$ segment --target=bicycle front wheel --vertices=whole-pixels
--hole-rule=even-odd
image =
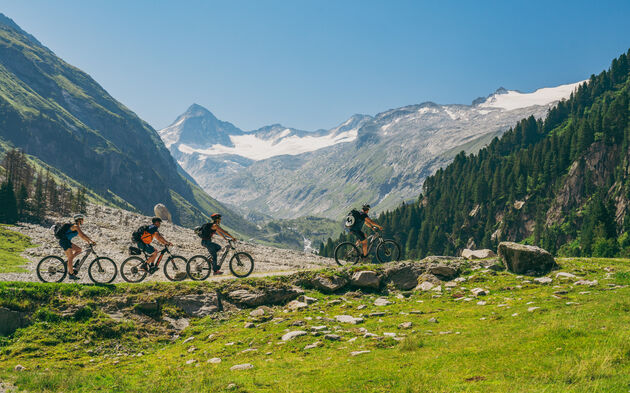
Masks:
[[[165,276],[171,281],[182,281],[187,278],[187,261],[184,257],[178,256],[171,256],[164,265],[163,271]]]
[[[395,261],[399,261],[401,252],[398,243],[393,240],[385,240],[380,244],[379,244],[376,250],[376,255],[379,262],[383,263]]]
[[[212,270],[210,261],[203,255],[196,255],[189,259],[186,265],[186,271],[188,275],[192,280],[199,281],[207,279],[211,273]]]
[[[337,264],[341,266],[352,265],[357,263],[359,259],[361,254],[358,248],[352,243],[348,242],[343,242],[336,246],[334,253],[334,257]]]
[[[90,278],[94,283],[101,284],[108,284],[113,282],[116,277],[118,272],[117,267],[114,261],[107,257],[98,257],[91,262],[88,269],[88,274]]]
[[[231,257],[229,264],[229,268],[232,274],[237,277],[241,278],[246,277],[252,273],[254,266],[254,261],[252,257],[248,253],[242,252],[237,252]]]
[[[146,262],[140,257],[132,256],[124,261],[121,265],[120,272],[123,279],[128,282],[133,283],[141,282],[147,275],[147,270],[142,269],[142,265]]]
[[[62,258],[55,256],[47,256],[42,259],[38,264],[36,270],[37,275],[40,280],[45,283],[60,282],[64,279],[67,273],[67,263]]]

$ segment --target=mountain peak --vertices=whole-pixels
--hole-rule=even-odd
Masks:
[[[33,36],[25,31],[10,18],[0,12],[0,27],[4,26],[12,29],[16,31],[20,34],[26,37],[33,43],[37,45],[42,46],[42,44]]]

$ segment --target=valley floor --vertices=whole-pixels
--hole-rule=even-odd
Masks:
[[[0,283],[0,307],[36,309],[34,324],[0,340],[0,379],[30,392],[299,392],[629,392],[630,384],[630,261],[615,259],[558,259],[561,269],[548,274],[549,281],[485,269],[473,264],[462,271],[460,278],[430,290],[398,291],[389,286],[379,293],[355,291],[329,295],[307,288],[312,304],[295,309],[287,305],[249,309],[230,309],[191,321],[189,326],[175,334],[160,330],[157,321],[146,316],[115,320],[97,310],[103,301],[139,302],[145,294],[212,293],[212,283],[153,283],[103,287],[61,284]],[[239,281],[253,288],[282,282],[282,278]],[[474,296],[474,288],[483,288],[487,294]],[[171,315],[180,311],[165,308],[162,312]],[[379,269],[371,266],[361,266],[356,269]]]

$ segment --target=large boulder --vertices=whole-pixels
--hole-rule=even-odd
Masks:
[[[231,291],[226,295],[230,301],[240,306],[251,307],[257,307],[263,305],[272,305],[283,304],[294,299],[304,293],[301,289],[293,287],[272,287],[263,289],[239,289]]]
[[[393,284],[398,290],[409,290],[415,288],[418,284],[418,277],[424,272],[424,268],[417,264],[409,263],[398,263],[387,268],[384,273],[387,280]]]
[[[484,259],[496,257],[496,255],[493,251],[489,249],[475,250],[468,249],[464,249],[462,252],[461,256],[469,260],[482,259]]]
[[[541,248],[534,246],[524,245],[512,242],[500,242],[498,249],[499,254],[507,270],[517,274],[534,275],[540,275],[545,274],[552,270],[556,265],[554,258],[549,252]]]
[[[192,294],[179,297],[176,297],[169,301],[186,313],[190,317],[204,317],[222,310],[222,306],[220,300],[215,294]]]
[[[25,313],[11,310],[0,306],[0,335],[9,335],[15,332],[15,330],[28,326],[30,322]]]
[[[380,285],[380,278],[375,271],[359,271],[354,273],[351,279],[351,285],[356,286],[354,287],[373,289],[378,289]]]
[[[327,293],[331,293],[336,291],[342,288],[348,284],[348,280],[344,277],[338,276],[329,276],[317,275],[310,280],[310,284],[315,288],[323,292]]]
[[[164,204],[160,203],[159,203],[154,206],[154,215],[158,217],[165,221],[172,223],[172,219],[171,214]]]
[[[427,271],[431,274],[444,281],[449,281],[457,277],[459,273],[458,267],[455,267],[444,264],[437,264],[439,265],[430,266]]]

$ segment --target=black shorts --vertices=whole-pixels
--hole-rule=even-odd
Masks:
[[[65,252],[68,249],[72,248],[73,244],[71,242],[68,238],[64,236],[59,240],[59,244]]]
[[[137,242],[136,243],[139,249],[148,254],[153,254],[154,251],[155,253],[155,248],[149,244],[147,244],[141,241]]]
[[[363,231],[359,230],[357,230],[351,229],[350,232],[351,233],[357,237],[360,241],[364,241],[366,238],[366,236]]]

